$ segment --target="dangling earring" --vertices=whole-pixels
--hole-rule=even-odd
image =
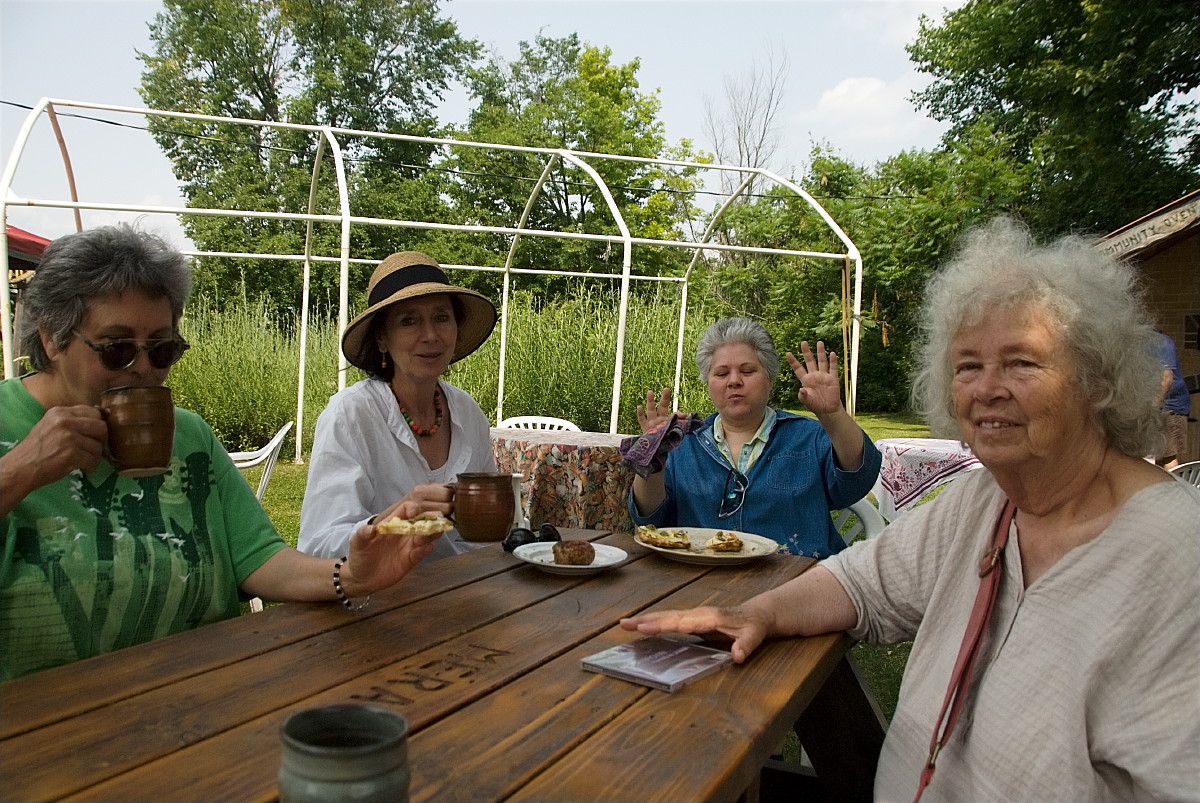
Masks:
[[[381,366],[383,369],[387,369],[389,364],[388,359],[388,351],[381,351]]]

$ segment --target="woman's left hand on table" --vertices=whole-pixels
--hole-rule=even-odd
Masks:
[[[732,640],[730,651],[736,663],[743,663],[770,632],[771,624],[769,617],[761,609],[746,605],[729,608],[707,606],[685,610],[670,610],[645,613],[621,619],[619,624],[623,629],[636,631],[646,635],[657,635],[665,633],[677,633],[707,635],[720,634]]]

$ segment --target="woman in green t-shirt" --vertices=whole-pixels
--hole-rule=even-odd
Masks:
[[[358,598],[396,583],[432,550],[436,536],[395,538],[365,524],[351,538],[347,556],[335,561],[308,556],[286,546],[211,429],[196,414],[176,408],[176,435],[169,470],[150,477],[121,476],[104,455],[108,427],[97,406],[105,389],[130,385],[161,385],[188,347],[177,328],[191,285],[190,271],[184,256],[157,236],[122,225],[67,235],[50,244],[25,294],[19,343],[34,371],[0,382],[0,539],[0,680],[70,662],[237,615],[240,597],[253,596],[282,601],[340,601],[350,609]],[[421,514],[421,504],[408,501],[382,513],[378,521]]]

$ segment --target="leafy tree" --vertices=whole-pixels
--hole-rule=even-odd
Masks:
[[[150,28],[154,52],[138,54],[145,65],[139,93],[151,108],[244,118],[420,135],[436,133],[435,103],[477,52],[477,44],[461,39],[451,21],[438,16],[438,0],[167,0]],[[151,131],[170,159],[190,206],[271,211],[306,211],[317,138],[276,128],[153,118]],[[342,146],[349,163],[352,211],[357,215],[438,220],[447,216],[438,178],[427,171],[435,154],[431,148],[396,140],[344,137]],[[202,250],[256,253],[301,253],[305,224],[275,220],[193,216],[184,228]],[[240,287],[247,296],[271,295],[277,308],[292,308],[299,301],[300,271],[295,263],[271,264],[258,260],[224,258],[208,260],[197,270],[201,289]],[[352,231],[354,256],[380,257],[399,247],[419,247],[419,237],[399,243],[397,231],[360,227]],[[336,267],[317,266],[314,282],[316,297],[336,298]],[[317,232],[317,254],[337,255],[338,226],[320,226]],[[318,212],[337,210],[331,173],[326,172]],[[353,289],[364,288],[369,270],[356,270]]]
[[[511,64],[498,57],[469,72],[467,84],[476,105],[461,136],[472,141],[573,150],[622,156],[690,158],[690,145],[685,142],[668,151],[658,117],[658,97],[641,93],[636,76],[639,62],[612,65],[610,49],[589,46],[574,33],[559,40],[538,35],[533,42],[520,42],[520,56]],[[547,160],[543,156],[517,150],[455,148],[451,164],[458,173],[452,195],[474,224],[511,227],[517,224]],[[694,170],[671,171],[652,165],[624,160],[587,158],[603,178],[634,236],[674,239],[689,211],[685,195],[693,189]],[[619,231],[594,182],[579,167],[564,163],[550,176],[532,208],[526,228],[610,235]],[[593,241],[524,237],[516,255],[515,266],[588,272],[620,272],[621,249]],[[638,253],[638,272],[660,275],[681,270],[687,256],[677,251],[641,247]],[[496,234],[479,245],[482,264],[494,263],[509,250],[509,237]],[[564,282],[522,277],[522,286],[562,290]]]
[[[866,411],[891,411],[905,408],[916,317],[920,311],[923,284],[965,228],[1004,212],[1019,212],[1028,169],[1010,160],[1011,143],[980,124],[966,132],[962,139],[949,141],[945,150],[904,152],[868,169],[841,158],[825,146],[813,147],[806,172],[797,182],[817,199],[859,248],[864,262],[864,287],[860,347],[858,409]],[[709,278],[711,291],[721,304],[720,314],[748,315],[762,322],[772,333],[781,349],[796,349],[802,339],[822,339],[846,359],[850,353],[843,328],[843,287],[853,279],[849,266],[829,259],[756,258],[743,263],[729,262],[715,268]],[[841,252],[842,245],[812,208],[794,196],[768,195],[729,211],[729,235],[748,243],[800,250]],[[775,403],[794,404],[794,384],[781,380]]]
[[[771,332],[780,351],[798,351],[801,340],[823,340],[840,354],[843,350],[841,299],[844,263],[835,259],[746,254],[712,261],[707,277],[710,293],[717,299],[719,317],[735,315],[756,319]],[[718,225],[721,240],[739,245],[837,253],[845,248],[824,222],[800,197],[782,189],[760,194],[729,208]],[[796,181],[813,195],[823,196],[824,205],[844,229],[849,208],[834,212],[831,205],[839,194],[860,196],[871,175],[867,170],[832,156],[817,146],[810,156],[809,173]],[[783,406],[795,406],[795,383],[783,372],[775,390],[773,402]]]
[[[1187,94],[1200,84],[1200,4],[1193,2],[1097,2],[1093,0],[973,0],[946,15],[940,26],[923,17],[918,37],[907,49],[920,70],[931,74],[935,80],[913,99],[937,119],[954,123],[947,140],[961,139],[973,126],[986,125],[1009,143],[1011,158],[1030,167],[1024,207],[1030,223],[1047,234],[1074,229],[1111,230],[1195,188],[1200,176],[1200,120]]]

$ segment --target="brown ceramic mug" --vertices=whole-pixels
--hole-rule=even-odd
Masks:
[[[456,528],[464,540],[475,542],[491,542],[502,541],[512,527],[516,507],[512,473],[460,473],[454,486],[454,520]]]
[[[171,390],[164,386],[124,386],[107,390],[101,394],[99,407],[108,427],[106,456],[123,476],[150,476],[168,471],[174,444],[175,424],[174,407]]]

